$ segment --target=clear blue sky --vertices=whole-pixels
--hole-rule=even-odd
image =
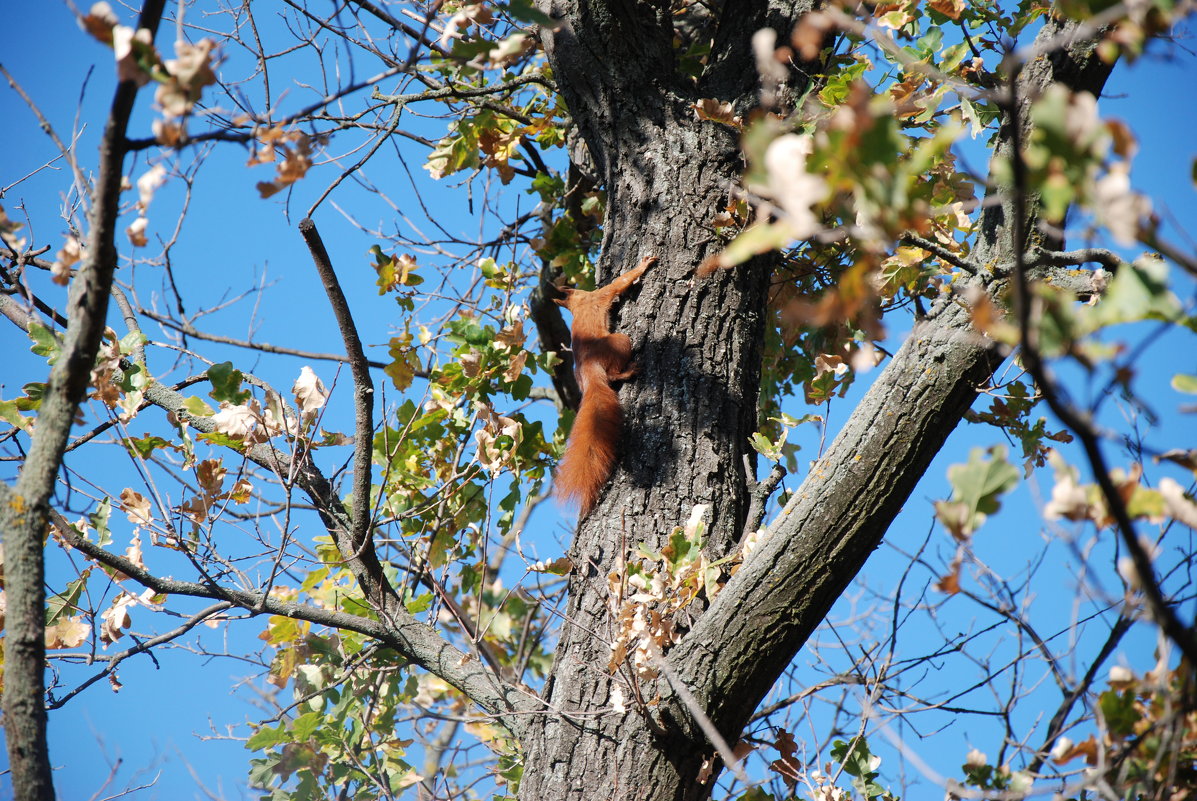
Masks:
[[[119,672],[124,689],[116,694],[102,681],[50,716],[51,742],[58,789],[63,799],[88,798],[97,793],[116,760],[124,760],[115,782],[99,796],[149,783],[132,798],[202,798],[197,781],[218,797],[244,798],[248,751],[225,735],[247,736],[246,722],[262,717],[241,680],[254,669],[234,659],[204,659],[178,649],[130,659]],[[298,187],[291,223],[283,221],[276,201],[259,201],[253,184],[270,176],[244,169],[245,152],[228,145],[215,150],[197,186],[183,239],[175,253],[176,275],[193,310],[252,287],[262,274],[274,282],[262,311],[253,320],[258,340],[330,352],[340,350],[334,324],[294,223],[332,175],[332,168]],[[1169,61],[1151,54],[1132,67],[1119,66],[1100,105],[1102,114],[1130,121],[1142,143],[1133,174],[1135,186],[1151,195],[1167,220],[1177,220],[1171,235],[1192,251],[1195,243],[1180,232],[1197,232],[1197,209],[1191,171],[1197,125],[1197,72],[1193,55],[1178,47]],[[11,3],[3,61],[61,133],[69,133],[82,95],[80,148],[89,164],[114,84],[110,52],[81,32],[62,3]],[[892,590],[897,552],[916,550],[931,526],[931,501],[948,495],[944,472],[951,463],[964,461],[971,446],[997,441],[992,429],[964,426],[951,439],[861,579],[883,599]],[[392,300],[378,298],[364,253],[374,240],[351,225],[327,202],[316,217],[344,281],[366,342],[383,343],[396,320]],[[1040,546],[1041,520],[1036,511],[1033,483],[1010,495],[1003,512],[980,532],[976,549],[998,574],[1018,573]],[[0,188],[53,158],[54,150],[19,98],[4,86],[0,98],[5,124],[0,127]],[[1149,350],[1140,366],[1163,431],[1191,437],[1194,426],[1175,411],[1182,398],[1166,387],[1172,372],[1197,372],[1192,343],[1172,335]],[[20,219],[20,205],[28,209],[37,243],[59,243],[62,165],[57,163],[0,198],[10,217]],[[1035,606],[1060,629],[1067,628],[1074,591],[1072,555],[1062,543],[1053,543],[1040,575]],[[24,381],[37,380],[44,369],[16,328],[0,324],[0,348],[5,355],[2,397],[13,398]],[[479,226],[465,211],[461,196],[425,183],[420,188],[435,217],[466,235]],[[258,621],[200,634],[207,649],[238,653],[257,649]],[[240,354],[209,348],[207,355],[230,358],[287,388],[305,362],[285,357],[245,365]],[[348,188],[337,199],[369,225],[391,228],[393,215],[364,192]],[[536,517],[538,555],[553,558],[569,524],[547,508]],[[970,743],[987,748],[992,732],[956,730],[959,753],[938,753],[932,764],[953,776]],[[250,305],[244,304],[208,322],[209,329],[243,337],[250,322]],[[1128,639],[1117,659],[1141,666],[1150,663],[1152,640]],[[953,632],[985,624],[962,606],[959,619],[948,604],[942,624]],[[913,651],[932,649],[942,634],[911,631],[904,642]],[[947,535],[938,527],[930,535],[930,551],[942,560],[951,554]],[[386,181],[394,197],[410,199],[403,175],[370,175]],[[133,131],[148,131],[149,91],[141,94]],[[155,222],[173,219],[167,210],[178,197],[175,185],[154,202],[164,210]],[[833,428],[848,415],[855,393],[831,409]],[[831,615],[841,620],[860,610],[849,597]],[[329,385],[336,371],[329,362],[311,364]],[[817,444],[808,431],[799,460],[813,457]],[[1039,496],[1050,493],[1050,470],[1037,474]],[[1044,712],[1050,714],[1057,697],[1050,686],[1043,690]],[[50,569],[69,576],[69,564],[56,555]],[[1157,447],[1193,446],[1192,440],[1169,442],[1155,438]],[[863,593],[855,595],[861,606],[876,602]],[[159,43],[170,43],[173,33],[165,27]],[[413,203],[402,210],[420,221]],[[415,170],[423,159],[422,152],[409,160]],[[817,649],[803,653],[799,661],[812,660]],[[10,791],[0,778],[0,798]],[[825,630],[816,639],[832,642]]]

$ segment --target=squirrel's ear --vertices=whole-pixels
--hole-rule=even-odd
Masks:
[[[553,302],[562,307],[569,308],[569,303],[570,297],[576,290],[569,287],[559,287],[558,291],[564,296],[559,298],[553,298]]]

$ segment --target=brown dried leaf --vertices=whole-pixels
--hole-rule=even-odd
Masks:
[[[511,383],[517,381],[522,374],[527,360],[528,355],[528,351],[520,351],[511,361],[508,367],[504,370],[503,375],[504,380]]]
[[[959,19],[965,9],[965,5],[963,0],[929,0],[928,6],[955,21]]]
[[[310,367],[305,365],[301,370],[301,374],[294,383],[292,388],[296,401],[296,405],[303,420],[308,421],[314,419],[327,400],[328,394],[322,382]]]
[[[197,481],[206,495],[215,496],[221,492],[224,479],[227,474],[227,470],[219,459],[206,459],[196,464],[196,475]]]
[[[1053,762],[1058,765],[1064,764],[1078,757],[1084,757],[1088,765],[1092,766],[1097,764],[1098,756],[1098,744],[1092,734],[1086,740],[1072,745],[1068,749],[1063,749],[1058,755],[1053,752]]]
[[[119,21],[110,4],[106,2],[96,2],[91,7],[88,14],[80,19],[79,23],[83,30],[101,42],[110,46],[113,44],[113,29]]]
[[[68,235],[63,246],[56,254],[56,258],[51,267],[52,282],[61,286],[66,286],[73,274],[73,266],[82,260],[82,243],[73,235]]]
[[[131,244],[136,247],[144,247],[148,245],[148,240],[145,233],[148,226],[148,219],[143,216],[135,219],[126,229],[126,233]]]
[[[951,563],[949,572],[943,576],[934,584],[934,588],[939,591],[951,595],[959,593],[961,588],[960,585],[961,559],[958,555]]]
[[[112,606],[101,614],[102,621],[100,635],[101,643],[105,647],[121,638],[124,632],[131,624],[128,608],[136,603],[136,598],[127,592],[122,592],[115,600]]]
[[[167,120],[155,120],[151,126],[156,142],[167,147],[179,147],[186,137],[186,128],[185,123]]]
[[[132,538],[129,546],[124,553],[124,557],[129,560],[132,564],[144,570],[146,566],[143,559],[143,555],[140,537],[140,533],[135,533]],[[135,529],[135,532],[139,530]]]
[[[44,634],[44,641],[46,649],[63,649],[77,647],[83,643],[92,631],[90,625],[83,621],[82,617],[72,617],[58,620],[55,624],[46,627]]]
[[[197,525],[206,522],[211,502],[207,497],[198,495],[180,505],[179,510],[183,515]]]
[[[501,330],[495,337],[496,342],[509,350],[514,350],[522,347],[526,339],[523,328],[523,320],[517,320],[517,321]]]
[[[120,493],[120,504],[122,509],[126,514],[129,521],[137,525],[146,525],[152,522],[151,506],[149,500],[139,493],[127,487]]]
[[[216,83],[216,77],[212,69],[212,59],[215,42],[207,37],[194,44],[181,40],[175,42],[176,59],[166,60],[162,65],[170,78],[160,84],[155,96],[156,101],[168,116],[179,117],[189,113],[201,95],[203,87]]]
[[[796,754],[797,748],[793,735],[781,728],[772,746],[778,750],[780,755],[779,759],[772,761],[769,766],[774,772],[781,776],[790,791],[793,791],[801,775],[802,765]]]
[[[1138,142],[1133,132],[1123,121],[1116,119],[1109,119],[1104,122],[1113,140],[1113,148],[1116,154],[1125,159],[1130,160],[1138,152]]]
[[[727,125],[740,131],[743,127],[743,120],[741,116],[735,114],[731,103],[726,101],[721,102],[713,98],[704,98],[690,105],[698,119],[716,122]]]

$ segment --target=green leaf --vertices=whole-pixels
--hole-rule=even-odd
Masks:
[[[90,524],[96,531],[98,536],[97,544],[101,546],[106,546],[112,542],[111,533],[109,529],[109,521],[111,513],[111,506],[110,499],[106,497],[101,501],[96,510],[89,515],[89,520]]]
[[[183,406],[183,410],[195,417],[209,417],[215,415],[215,410],[210,407],[207,403],[197,396],[192,396],[185,399]]]
[[[50,365],[55,364],[61,352],[61,347],[57,337],[50,329],[36,322],[31,322],[28,333],[34,343],[30,349],[34,354],[45,357]]]
[[[88,568],[76,580],[69,583],[63,591],[47,598],[46,607],[46,625],[52,625],[65,617],[69,617],[81,611],[78,604],[86,586],[90,568]]]
[[[250,396],[250,391],[240,389],[244,376],[242,372],[233,367],[232,362],[225,362],[214,364],[208,369],[207,374],[213,388],[209,394],[216,402],[227,402],[235,406],[245,403]]]
[[[245,442],[243,439],[230,436],[221,432],[201,433],[197,438],[201,440],[217,446],[226,447],[236,450],[241,451],[245,448]]]
[[[1145,257],[1136,260],[1134,264],[1122,266],[1114,275],[1100,301],[1093,307],[1086,307],[1082,310],[1091,313],[1091,323],[1097,327],[1150,319],[1166,321],[1177,321],[1181,316],[1182,312],[1179,300],[1167,287],[1167,266],[1160,258]]]
[[[422,593],[421,595],[412,597],[405,601],[405,607],[410,614],[417,614],[426,611],[431,607],[433,597],[431,593]]]
[[[1140,519],[1159,520],[1165,516],[1166,508],[1163,495],[1159,491],[1141,486],[1135,486],[1126,504],[1127,512],[1133,519]]]
[[[295,740],[298,741],[308,740],[324,721],[324,716],[316,712],[309,712],[296,719],[292,727],[292,733]]]
[[[936,507],[941,522],[958,538],[967,537],[983,524],[988,515],[995,513],[1000,507],[999,497],[1017,484],[1019,473],[1016,467],[1007,461],[1005,446],[997,445],[988,449],[972,448],[968,463],[950,466],[947,472],[953,491],[951,504]],[[985,459],[987,453],[993,458]]]
[[[927,33],[916,41],[916,48],[921,57],[930,58],[934,56],[941,48],[944,34],[941,28],[937,26],[930,28]]]
[[[0,419],[19,429],[29,432],[30,428],[31,419],[20,414],[17,401],[0,401]]]
[[[284,724],[280,724],[275,727],[264,727],[251,736],[246,743],[246,748],[253,750],[261,750],[279,745],[291,741]]]
[[[119,340],[119,350],[122,355],[130,355],[138,347],[144,344],[148,339],[145,334],[139,331],[131,331]]]
[[[163,448],[168,448],[179,449],[177,446],[161,437],[148,435],[140,438],[132,437],[127,438],[122,442],[130,452],[139,456],[144,459],[149,458],[156,449]]]
[[[772,461],[777,461],[781,455],[780,448],[775,447],[768,437],[757,431],[750,437],[749,441],[754,450],[766,458]]]
[[[786,220],[777,221],[753,225],[741,232],[724,250],[717,258],[719,267],[731,267],[742,263],[754,256],[782,248],[789,244],[794,238],[793,229]]]
[[[552,27],[556,25],[555,21],[549,16],[533,6],[530,0],[509,0],[511,1],[498,7],[505,8],[512,17],[522,22]]]
[[[25,397],[15,399],[18,408],[22,411],[35,411],[39,410],[44,397],[47,385],[43,382],[31,382],[26,384],[22,387]]]
[[[1132,735],[1141,715],[1136,709],[1134,692],[1128,689],[1123,691],[1109,690],[1101,694],[1099,698],[1099,704],[1110,734],[1116,737],[1124,737]]]

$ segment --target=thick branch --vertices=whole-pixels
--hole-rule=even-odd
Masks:
[[[504,724],[518,733],[522,725],[520,717],[543,709],[543,705],[527,693],[512,685],[502,682],[476,658],[454,647],[429,626],[408,615],[397,626],[331,609],[322,608],[239,589],[158,577],[125,558],[109,552],[78,534],[64,518],[58,524],[68,544],[96,561],[117,570],[158,593],[220,600],[252,612],[261,611],[330,627],[353,631],[375,638],[460,690],[486,712],[502,719]]]
[[[46,741],[44,615],[44,558],[42,546],[52,494],[75,415],[84,397],[105,324],[109,294],[117,261],[114,239],[124,156],[124,137],[138,88],[134,80],[118,82],[100,145],[98,170],[92,195],[86,252],[83,265],[70,285],[67,328],[60,358],[49,376],[30,450],[15,486],[0,507],[0,529],[4,536],[6,566],[5,725],[14,796],[27,801],[55,798]],[[137,26],[156,32],[165,0],[146,0]]]
[[[736,731],[820,622],[878,544],[936,453],[1002,359],[995,344],[973,330],[967,311],[954,303],[916,327],[771,528],[766,540],[722,591],[690,633],[670,654],[670,661],[707,705],[712,718],[727,732]],[[1055,81],[1099,94],[1110,69],[1093,59],[1093,43],[1086,41],[1026,68],[1022,96],[1035,95]],[[988,205],[976,251],[975,263],[1000,263],[1014,260],[1008,224],[1013,210],[1006,190],[998,188],[1005,202]],[[1050,20],[1040,35],[1067,41],[1071,24]],[[1029,231],[1039,209],[1032,198],[1025,213]],[[997,152],[1009,150],[1011,133],[1008,124]],[[986,286],[991,294],[1001,290],[1000,283]]]
[[[367,360],[351,312],[324,244],[311,218],[305,218],[299,224],[300,231],[309,248],[332,308],[348,354],[354,384],[355,414],[355,438],[352,507],[352,541],[356,550],[367,551],[373,556],[374,546],[370,531],[372,512],[370,497],[372,473],[373,412],[374,388]]]

